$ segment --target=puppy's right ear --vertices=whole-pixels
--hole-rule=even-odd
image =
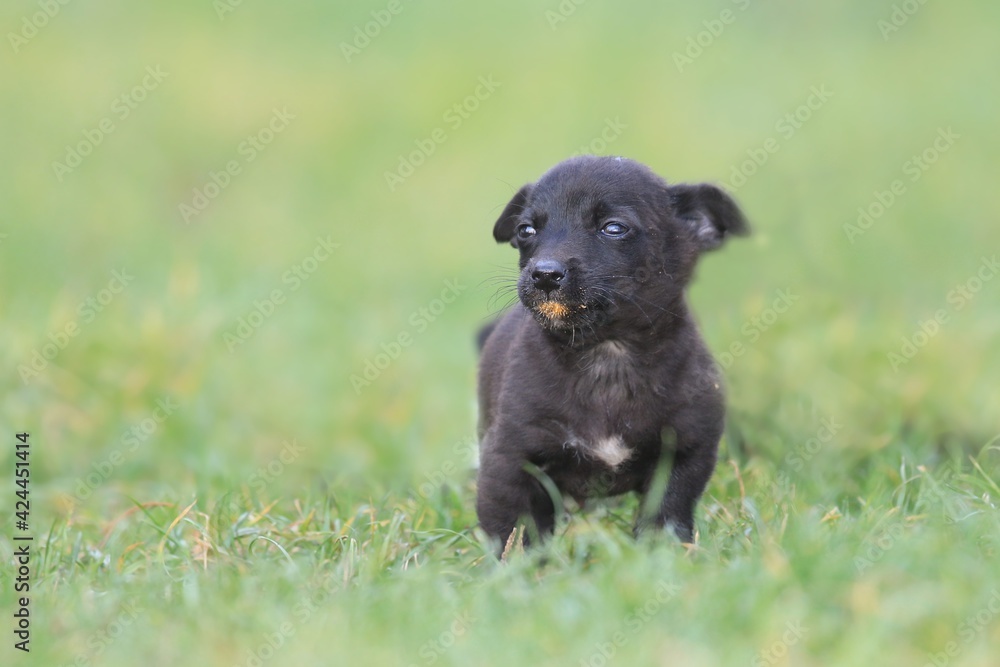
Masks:
[[[516,246],[514,239],[516,225],[523,210],[534,184],[526,184],[517,192],[507,205],[496,222],[493,231],[494,238],[499,243],[510,242],[512,246]]]

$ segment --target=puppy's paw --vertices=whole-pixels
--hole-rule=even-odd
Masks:
[[[689,545],[694,545],[695,541],[695,536],[693,526],[673,519],[658,519],[652,520],[637,521],[632,532],[636,538],[648,533],[652,530],[661,530],[676,537],[682,544]]]
[[[683,544],[695,544],[695,538],[693,526],[676,521],[672,519],[668,519],[663,524],[664,528],[668,531],[673,533]]]

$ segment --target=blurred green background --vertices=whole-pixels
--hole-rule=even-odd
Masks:
[[[36,536],[57,535],[35,595],[42,611],[33,635],[47,664],[68,663],[91,631],[78,616],[102,617],[81,601],[60,616],[55,603],[90,550],[98,554],[66,595],[72,600],[164,574],[157,565],[128,566],[130,554],[158,552],[116,532],[135,503],[175,503],[162,531],[190,503],[208,514],[228,492],[262,507],[279,500],[289,515],[339,496],[373,506],[448,482],[456,488],[454,531],[472,528],[468,443],[474,434],[475,331],[504,304],[491,279],[513,273],[515,252],[492,243],[491,224],[514,190],[560,160],[581,151],[624,155],[648,164],[670,181],[713,181],[729,187],[754,223],[754,235],[704,259],[690,296],[710,346],[725,361],[731,420],[715,492],[741,502],[727,458],[780,473],[829,418],[837,422],[836,435],[806,459],[801,506],[863,510],[866,494],[881,493],[888,509],[907,470],[975,454],[999,432],[1000,306],[998,200],[995,196],[1000,6],[981,0],[949,3],[635,2],[450,3],[42,2],[11,0],[0,9],[0,286],[0,460],[12,471],[14,432],[32,435],[32,510]],[[134,637],[92,657],[96,664],[175,663],[154,640]],[[243,656],[229,624],[204,627],[187,630],[216,648],[194,662],[235,665]],[[346,664],[431,664],[360,641]],[[711,662],[714,639],[674,629],[669,649]],[[337,606],[357,636],[382,636],[384,617],[352,616]],[[238,594],[214,591],[209,609],[238,609]],[[12,531],[4,504],[0,553],[9,557]],[[786,313],[768,312],[781,293],[793,295]],[[900,637],[921,637],[923,625],[901,622]],[[7,565],[1,576],[5,609],[13,602]],[[746,638],[748,648],[770,636],[764,629]]]

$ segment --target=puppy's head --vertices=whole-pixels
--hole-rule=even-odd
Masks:
[[[518,283],[519,298],[545,329],[558,334],[574,334],[574,339],[607,338],[615,325],[652,326],[682,295],[700,253],[720,246],[727,236],[745,234],[749,230],[745,219],[732,198],[714,185],[669,185],[645,166],[626,158],[581,156],[557,164],[536,182],[522,187],[509,202],[493,227],[496,241],[509,243],[519,249],[521,272]]]

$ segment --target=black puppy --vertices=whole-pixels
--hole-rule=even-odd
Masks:
[[[480,466],[476,512],[485,531],[503,545],[520,519],[528,519],[530,532],[542,537],[554,530],[556,501],[563,493],[581,502],[587,497],[628,492],[658,493],[643,504],[653,510],[637,520],[637,530],[647,523],[672,527],[681,541],[693,542],[694,508],[713,471],[724,420],[724,397],[719,374],[688,309],[684,292],[700,253],[718,247],[728,235],[748,232],[744,216],[729,196],[713,185],[670,185],[641,164],[623,158],[583,156],[566,160],[517,192],[496,221],[493,233],[497,242],[509,242],[520,251],[519,303],[480,333],[479,408]],[[666,489],[654,482],[660,462],[673,463]]]

